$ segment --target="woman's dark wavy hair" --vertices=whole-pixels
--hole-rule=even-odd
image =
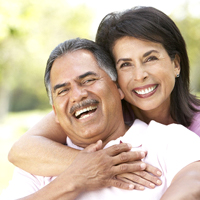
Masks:
[[[186,45],[184,40],[178,28],[175,24],[167,15],[160,11],[152,7],[134,7],[136,8],[129,9],[122,12],[114,12],[109,14],[104,17],[99,26],[96,36],[96,42],[107,50],[113,59],[112,49],[118,39],[125,36],[129,36],[144,40],[150,41],[162,44],[165,49],[172,60],[174,59],[176,54],[180,57],[180,64],[181,68],[180,77],[176,79],[175,86],[171,94],[171,103],[170,112],[173,119],[178,123],[183,125],[187,127],[191,124],[194,114],[199,111],[198,106],[200,106],[200,100],[190,93],[189,88],[189,61],[186,49]]]

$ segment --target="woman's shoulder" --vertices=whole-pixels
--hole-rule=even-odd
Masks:
[[[198,135],[200,136],[200,111],[200,107],[196,108],[199,110],[199,112],[196,112],[193,117],[192,122],[190,126],[187,128],[194,132]]]

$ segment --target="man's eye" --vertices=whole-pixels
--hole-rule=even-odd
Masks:
[[[92,78],[94,79],[88,79],[83,82],[83,84],[91,83],[97,79]]]
[[[59,90],[58,95],[60,95],[68,91],[68,89],[64,89],[60,91]]]

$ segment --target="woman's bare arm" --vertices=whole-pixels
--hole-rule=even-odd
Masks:
[[[67,169],[74,160],[77,155],[78,155],[79,151],[69,147],[65,145],[66,139],[66,135],[60,126],[55,121],[55,116],[53,112],[47,114],[44,118],[28,131],[14,144],[9,153],[9,161],[20,168],[31,173],[36,175],[47,176],[56,176],[60,174]],[[146,171],[154,175],[154,176],[144,172],[144,173],[137,175],[139,176],[130,177],[130,181],[131,180],[140,184],[136,185],[136,189],[139,189],[141,185],[152,188],[151,183],[153,183],[156,185],[161,185],[157,183],[159,175],[157,173],[158,169],[152,166],[147,165]],[[131,158],[129,162],[138,162],[142,157],[138,160],[134,160],[134,152],[129,152]],[[128,175],[124,176],[129,179]],[[103,155],[106,157],[106,154]],[[144,169],[139,170],[143,171]],[[103,163],[103,156],[102,161]],[[123,163],[123,161],[120,162]]]
[[[24,134],[12,147],[9,153],[8,158],[10,162],[19,167],[33,174],[37,175],[50,176],[54,176],[58,175],[64,171],[73,161],[79,151],[71,148],[65,145],[66,139],[66,135],[60,126],[60,125],[55,122],[55,116],[53,111],[48,114],[39,122],[33,127]]]
[[[172,181],[172,183],[171,184],[162,197],[161,200],[189,200],[187,199],[194,200],[199,200],[200,198],[200,161],[192,163],[185,167],[179,172],[177,174]]]
[[[118,165],[112,166],[110,160],[114,161],[114,159],[117,164],[120,159],[118,153],[125,151],[129,151],[130,149],[127,144],[123,143],[118,146],[113,147],[113,146],[103,150],[101,150],[102,146],[102,142],[98,141],[97,143],[89,146],[78,154],[73,163],[60,175],[54,180],[46,186],[40,190],[26,197],[18,199],[21,200],[33,200],[37,199],[46,200],[52,199],[53,200],[62,199],[69,200],[73,200],[83,192],[93,191],[103,187],[107,187],[114,186],[118,187],[122,189],[130,190],[134,189],[134,184],[130,184],[120,181],[115,178],[116,172],[122,173],[126,169]],[[127,165],[127,170],[131,171],[135,169],[136,171],[141,169],[140,164],[136,162],[136,164]],[[104,163],[102,166],[102,153],[105,154],[104,159]],[[136,159],[140,158],[139,154],[135,153]],[[22,186],[20,186],[19,190],[23,190]],[[9,192],[12,193],[12,191]]]

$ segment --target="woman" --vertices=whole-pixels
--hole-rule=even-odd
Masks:
[[[184,41],[178,29],[172,20],[163,13],[153,8],[139,8],[125,11],[121,13],[111,13],[104,18],[99,27],[95,41],[109,51],[116,64],[119,85],[123,91],[127,102],[123,101],[125,121],[130,124],[137,118],[141,119],[147,123],[152,119],[164,124],[177,123],[184,125],[200,136],[200,120],[199,107],[200,103],[189,91],[189,65],[188,58]],[[66,136],[55,122],[53,113],[51,113],[30,130],[13,146],[9,155],[9,160],[16,165],[32,173],[47,176],[57,175],[63,171],[72,161],[78,152],[63,145],[65,142]],[[34,167],[37,162],[37,169]],[[145,182],[138,182],[142,184]]]
[[[121,88],[125,94],[125,100],[129,102],[132,106],[132,110],[128,109],[130,111],[134,111],[135,117],[140,119],[148,123],[153,119],[163,124],[178,123],[187,127],[200,136],[200,127],[198,121],[200,101],[189,92],[189,61],[184,40],[180,32],[177,27],[171,19],[160,11],[149,7],[145,8],[139,8],[131,9],[121,13],[112,13],[107,15],[102,21],[98,29],[96,37],[96,42],[105,48],[110,54],[115,61],[118,74],[118,81]],[[139,95],[137,91],[128,91],[128,84],[132,84],[133,89],[137,82],[148,82],[149,76],[151,77],[160,61],[158,61],[166,57],[170,58],[176,68],[176,81],[175,78],[167,80],[168,82],[164,86],[156,84],[151,97]],[[141,67],[136,66],[130,54],[131,50],[134,57],[138,50],[138,49],[143,46],[154,49],[155,44],[159,44],[162,49],[157,55],[151,54],[146,56]],[[160,87],[162,89],[167,89],[171,91],[166,91],[165,97],[162,96],[160,101],[150,106],[153,101],[148,101],[157,98],[157,94]],[[121,56],[128,56],[129,60],[118,62]],[[142,70],[143,73],[141,79],[143,80],[138,80],[138,71],[136,70]],[[168,67],[167,63],[163,63],[165,66],[161,69],[159,69],[167,74],[171,73],[163,71]],[[130,79],[137,79],[134,83],[128,83],[127,77]],[[149,69],[147,63],[151,63],[151,69]],[[163,104],[167,100],[167,105]],[[163,49],[165,54],[161,53]],[[171,88],[167,88],[171,84]],[[120,65],[123,65],[123,70]],[[124,69],[126,66],[126,72]]]

